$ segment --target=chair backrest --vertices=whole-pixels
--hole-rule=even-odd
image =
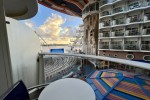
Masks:
[[[0,100],[29,100],[29,96],[28,91],[24,83],[22,82],[24,81],[19,80],[21,81],[19,81],[9,88],[0,98]]]

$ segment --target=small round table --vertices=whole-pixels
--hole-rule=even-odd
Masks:
[[[95,94],[93,90],[90,85],[83,81],[78,79],[72,78],[64,78],[66,79],[61,79],[54,82],[47,86],[41,93],[39,97],[39,100],[96,100]]]

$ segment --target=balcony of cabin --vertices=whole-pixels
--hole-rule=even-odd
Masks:
[[[109,45],[102,45],[102,49],[109,49]]]
[[[103,27],[106,27],[111,26],[111,21],[110,20],[108,21],[104,21],[103,23]]]
[[[109,3],[108,0],[103,0],[103,2],[102,0],[104,6],[106,4]]]
[[[150,13],[146,13],[144,17],[144,21],[150,21]]]
[[[150,27],[143,29],[143,35],[150,35]]]
[[[131,23],[140,22],[142,21],[141,15],[135,15],[133,16],[129,16],[131,17],[127,18],[127,23]]]
[[[122,7],[118,7],[113,9],[113,13],[119,13],[124,11],[124,8]]]
[[[141,44],[141,50],[150,51],[150,44]]]
[[[109,42],[103,42],[99,44],[99,49],[109,49]]]
[[[138,46],[135,44],[125,44],[124,47],[125,45],[125,50],[139,50]]]
[[[147,0],[147,6],[150,6],[150,0]]]
[[[102,16],[104,16],[111,15],[111,11],[107,10],[109,11],[104,11],[102,12]]]
[[[115,32],[115,36],[124,36],[124,32],[122,31],[118,31],[120,32]]]
[[[113,25],[118,25],[125,24],[125,20],[122,18],[118,19],[113,20]]]
[[[131,10],[138,8],[139,8],[143,5],[141,3],[137,1],[137,2],[132,3],[128,5],[128,9]]]
[[[126,36],[136,36],[141,35],[139,30],[137,29],[139,28],[133,28],[131,29],[126,31]]]
[[[122,47],[121,42],[116,42],[118,43],[112,43],[111,45],[111,49],[122,50]]]
[[[104,32],[100,33],[100,38],[106,37],[110,37],[110,32],[108,31],[109,32]]]
[[[125,41],[124,48],[126,50],[139,50],[138,41]]]

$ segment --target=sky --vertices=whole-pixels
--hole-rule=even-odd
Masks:
[[[73,39],[76,35],[76,31],[81,24],[83,23],[81,18],[68,15],[61,13],[46,7],[42,5],[38,4],[38,12],[33,18],[26,20],[23,21],[26,25],[34,30],[36,30],[38,35],[44,39],[47,43],[48,44],[68,44],[70,43],[70,39]]]

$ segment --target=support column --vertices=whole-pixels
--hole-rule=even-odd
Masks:
[[[0,95],[4,93],[12,84],[12,79],[11,64],[10,55],[9,46],[7,32],[5,18],[4,4],[3,0],[0,0]]]
[[[44,84],[45,83],[44,70],[44,56],[45,55],[41,54],[39,56],[39,63],[38,68],[39,66],[38,71],[39,72],[38,75],[39,75],[38,78],[38,84]]]

